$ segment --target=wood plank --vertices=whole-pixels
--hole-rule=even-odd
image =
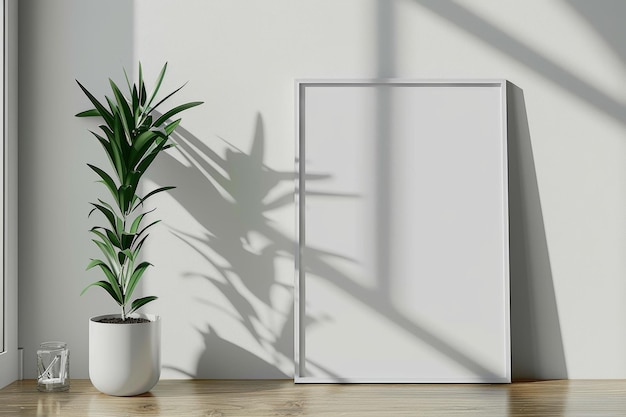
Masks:
[[[15,382],[0,391],[0,416],[57,416],[70,417],[153,416],[184,417],[204,416],[396,416],[524,416],[529,417],[626,415],[626,380],[584,380],[528,382],[500,385],[479,385],[356,384],[352,385],[331,384],[296,385],[290,380],[162,380],[150,393],[135,397],[111,397],[99,393],[88,380],[72,380],[70,391],[63,393],[38,393],[34,379]]]

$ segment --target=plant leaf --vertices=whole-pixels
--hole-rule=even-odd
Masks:
[[[106,235],[100,232],[91,230],[93,233],[97,233],[102,240],[101,241],[94,239],[91,240],[100,248],[103,253],[107,258],[112,257],[114,258],[115,254],[115,249],[114,251],[113,246]]]
[[[119,252],[118,253],[118,257],[121,265],[125,263],[126,258],[130,259],[131,262],[134,262],[136,257],[138,254],[138,252],[134,252],[129,249],[125,249]]]
[[[89,285],[85,288],[83,290],[81,293],[82,296],[90,287],[94,286],[98,286],[105,289],[109,294],[118,304],[119,305],[123,305],[122,301],[118,298],[117,294],[114,288],[109,282],[105,281],[98,281]]]
[[[112,123],[113,115],[93,96],[77,79],[76,81],[81,89],[92,103],[94,105],[95,109],[99,114],[103,118],[107,124],[111,125]],[[83,115],[78,117],[84,117]]]
[[[145,131],[138,136],[134,141],[130,151],[130,156],[129,167],[134,168],[137,164],[143,157],[154,143],[158,136],[158,133],[153,131]]]
[[[142,148],[146,148],[146,146],[150,146],[154,141],[158,135],[157,132],[152,131],[148,130],[138,136],[135,140],[132,146],[133,149],[136,153],[141,151]]]
[[[196,102],[191,102],[180,105],[170,110],[162,115],[154,124],[154,126],[158,127],[164,122],[169,119],[176,114],[187,109],[197,106],[204,103],[203,102]]]
[[[158,155],[164,148],[166,144],[165,140],[162,141],[155,144],[157,145],[136,165],[136,170],[140,172],[145,173],[146,171]]]
[[[98,259],[91,259],[91,261],[90,262],[86,268],[86,270],[89,270],[104,263],[102,260]]]
[[[143,78],[143,74],[142,65],[140,61],[139,64],[139,68],[138,81],[139,89],[138,87],[139,99],[139,105],[144,106],[146,100],[145,93],[145,88]]]
[[[182,119],[179,118],[165,127],[165,131],[167,135],[167,136],[171,135],[176,128],[180,123]]]
[[[123,300],[122,291],[119,285],[117,278],[106,263],[97,259],[93,259],[90,263],[87,269],[90,269],[96,266],[100,267],[106,276],[109,282],[104,281],[110,288],[112,292],[109,292],[112,296],[118,303],[122,304]],[[85,288],[81,294],[85,292],[87,288],[95,284],[91,284],[91,285]]]
[[[134,193],[134,188],[129,185],[123,185],[119,188],[120,200],[120,208],[124,214],[128,215],[131,211],[131,205],[133,201]]]
[[[91,239],[100,249],[104,254],[107,260],[107,264],[112,273],[116,276],[118,276],[118,272],[121,270],[121,266],[116,258],[115,250],[113,253],[109,254],[108,245],[95,239]]]
[[[145,216],[146,215],[157,209],[155,208],[147,212],[141,214],[137,216],[133,222],[129,231],[132,234],[136,234],[138,229],[141,222]]]
[[[124,231],[121,236],[121,249],[125,250],[130,248],[132,245],[132,243],[136,236],[133,234],[125,233]]]
[[[109,204],[101,199],[98,199],[98,202],[102,205],[109,209],[110,210],[114,213],[115,213],[115,210],[111,204]]]
[[[108,136],[111,149],[112,163],[118,177],[120,183],[123,183],[123,179],[125,175],[125,166],[123,162],[123,142],[120,136],[120,131],[121,123],[120,118],[118,114],[114,115],[113,127],[110,131],[110,136],[109,132],[104,129]]]
[[[150,192],[144,197],[142,198],[140,198],[139,204],[143,204],[145,200],[146,200],[150,197],[158,193],[176,188],[175,186],[164,186],[166,187],[161,187]]]
[[[138,91],[136,85],[133,85],[132,90],[132,106],[133,122],[133,126],[137,126],[139,114],[138,110],[140,105],[139,102],[139,98]]]
[[[115,101],[114,101],[110,98],[107,96],[105,96],[105,99],[107,102],[112,115],[114,116],[120,113],[120,110],[118,106]],[[110,125],[108,126],[113,126],[111,125]]]
[[[146,234],[142,239],[138,241],[134,250],[133,251],[135,256],[134,257],[136,258],[143,245],[149,234]]]
[[[112,231],[116,229],[116,219],[117,217],[114,212],[110,210],[102,205],[94,203],[89,203],[92,205],[99,211],[105,215],[112,227]],[[93,210],[89,213],[93,212]]]
[[[125,220],[118,216],[116,218],[116,229],[115,227],[116,234],[119,238],[124,231],[125,227]]]
[[[105,233],[100,232],[97,228],[94,228],[89,231],[99,237],[101,241],[94,239],[91,240],[96,244],[107,259],[112,270],[114,270],[113,265],[117,262],[116,256],[116,252],[114,246]]]
[[[134,259],[136,255],[136,253],[135,253],[129,249],[126,249],[121,252],[122,253],[128,257],[130,259],[134,261]]]
[[[110,242],[116,247],[120,249],[122,249],[122,246],[120,241],[116,234],[111,231],[112,230],[106,229],[105,228],[105,232]]]
[[[134,117],[130,108],[127,100],[117,86],[113,80],[109,79],[110,85],[114,93],[118,106],[121,110],[121,119],[122,125],[124,129],[126,139],[130,145],[131,131],[135,126]]]
[[[167,62],[166,62],[161,70],[161,71],[157,78],[154,89],[152,93],[150,98],[145,106],[146,108],[150,108],[152,102],[157,94],[159,90],[165,74],[166,72],[167,66]],[[151,109],[147,112],[149,113],[153,110]]]
[[[140,298],[133,301],[131,305],[131,309],[129,310],[128,314],[130,314],[143,306],[148,303],[157,299],[159,298],[155,296],[148,296],[146,297]]]
[[[146,270],[151,264],[145,261],[139,264],[134,270],[129,280],[128,285],[126,289],[125,296],[126,300],[130,298],[135,288]]]
[[[98,140],[100,142],[106,153],[112,166],[115,168],[116,166],[116,152],[110,142],[101,136],[94,132],[91,132]],[[115,197],[117,201],[117,196],[115,196]]]
[[[102,183],[106,185],[113,197],[117,200],[118,198],[117,187],[114,181],[106,172],[99,168],[91,164],[87,164],[90,168],[98,174],[102,179]]]
[[[75,117],[96,117],[100,116],[100,113],[95,109],[90,109],[76,114]]]
[[[146,101],[147,97],[147,92],[145,86],[146,85],[142,82],[140,90],[141,92],[141,98],[142,96],[141,104],[142,108],[145,108]],[[143,113],[143,109],[142,110],[142,115]]]
[[[135,235],[138,237],[142,235],[145,231],[154,225],[162,221],[160,220],[156,220],[146,226],[142,229]]]
[[[138,215],[133,222],[129,231],[130,233],[134,234],[136,233],[141,222],[146,213],[141,213],[143,214]]]
[[[159,106],[175,94],[183,88],[188,83],[184,83],[184,84],[177,88],[162,99],[155,105],[151,108],[149,109],[149,113],[151,113],[156,110]]]

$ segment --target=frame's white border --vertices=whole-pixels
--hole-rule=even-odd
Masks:
[[[295,203],[296,209],[296,240],[298,244],[295,263],[294,306],[294,383],[511,383],[510,295],[509,245],[504,245],[503,250],[504,272],[503,270],[505,307],[505,335],[506,339],[505,352],[506,375],[502,378],[482,377],[458,379],[408,378],[393,379],[385,378],[315,378],[303,376],[303,367],[306,360],[303,328],[299,322],[305,316],[304,287],[304,268],[301,268],[301,258],[305,228],[302,222],[304,206],[300,203],[305,177],[303,172],[304,164],[300,164],[303,149],[301,142],[304,138],[303,133],[304,89],[308,86],[373,85],[411,85],[420,84],[425,85],[466,86],[492,86],[500,89],[501,100],[502,152],[501,158],[502,170],[502,196],[503,218],[505,222],[503,226],[503,241],[509,243],[508,210],[508,162],[507,139],[507,100],[506,91],[507,81],[502,79],[456,80],[432,80],[380,79],[358,79],[354,80],[338,79],[297,79],[295,83],[295,93],[296,159],[295,163],[296,181]]]

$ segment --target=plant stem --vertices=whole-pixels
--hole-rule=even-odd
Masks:
[[[128,273],[129,263],[129,258],[124,256],[124,262],[120,266],[120,275],[121,281],[122,299],[123,303],[121,307],[122,307],[122,320],[125,321],[126,319],[126,296],[129,271]],[[126,229],[127,212],[122,212],[122,232],[119,237],[121,243],[123,239],[123,234]]]

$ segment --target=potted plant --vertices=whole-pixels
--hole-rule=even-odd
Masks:
[[[152,264],[141,258],[141,250],[148,236],[147,231],[161,220],[147,221],[146,217],[152,210],[147,212],[143,209],[147,199],[158,193],[175,188],[171,186],[157,188],[141,195],[142,178],[159,153],[173,146],[170,136],[182,119],[170,120],[179,113],[202,103],[189,102],[165,111],[159,110],[160,105],[180,90],[182,86],[160,100],[155,100],[167,68],[167,62],[158,76],[151,95],[146,89],[140,63],[137,83],[131,84],[125,71],[128,92],[126,96],[111,79],[112,98],[105,97],[106,105],[99,101],[79,81],[76,81],[94,108],[78,113],[76,117],[98,117],[104,122],[99,126],[101,133],[91,132],[101,145],[110,163],[110,171],[88,163],[108,192],[107,197],[91,203],[90,215],[95,213],[102,217],[104,225],[95,226],[90,230],[95,244],[103,255],[90,261],[87,269],[99,268],[105,277],[87,286],[81,294],[91,287],[98,286],[105,290],[120,307],[119,314],[91,317],[89,324],[89,374],[93,385],[103,393],[120,396],[137,395],[148,391],[158,382],[160,375],[160,317],[135,313],[138,309],[158,298],[154,295],[133,299],[133,293],[145,272]]]

